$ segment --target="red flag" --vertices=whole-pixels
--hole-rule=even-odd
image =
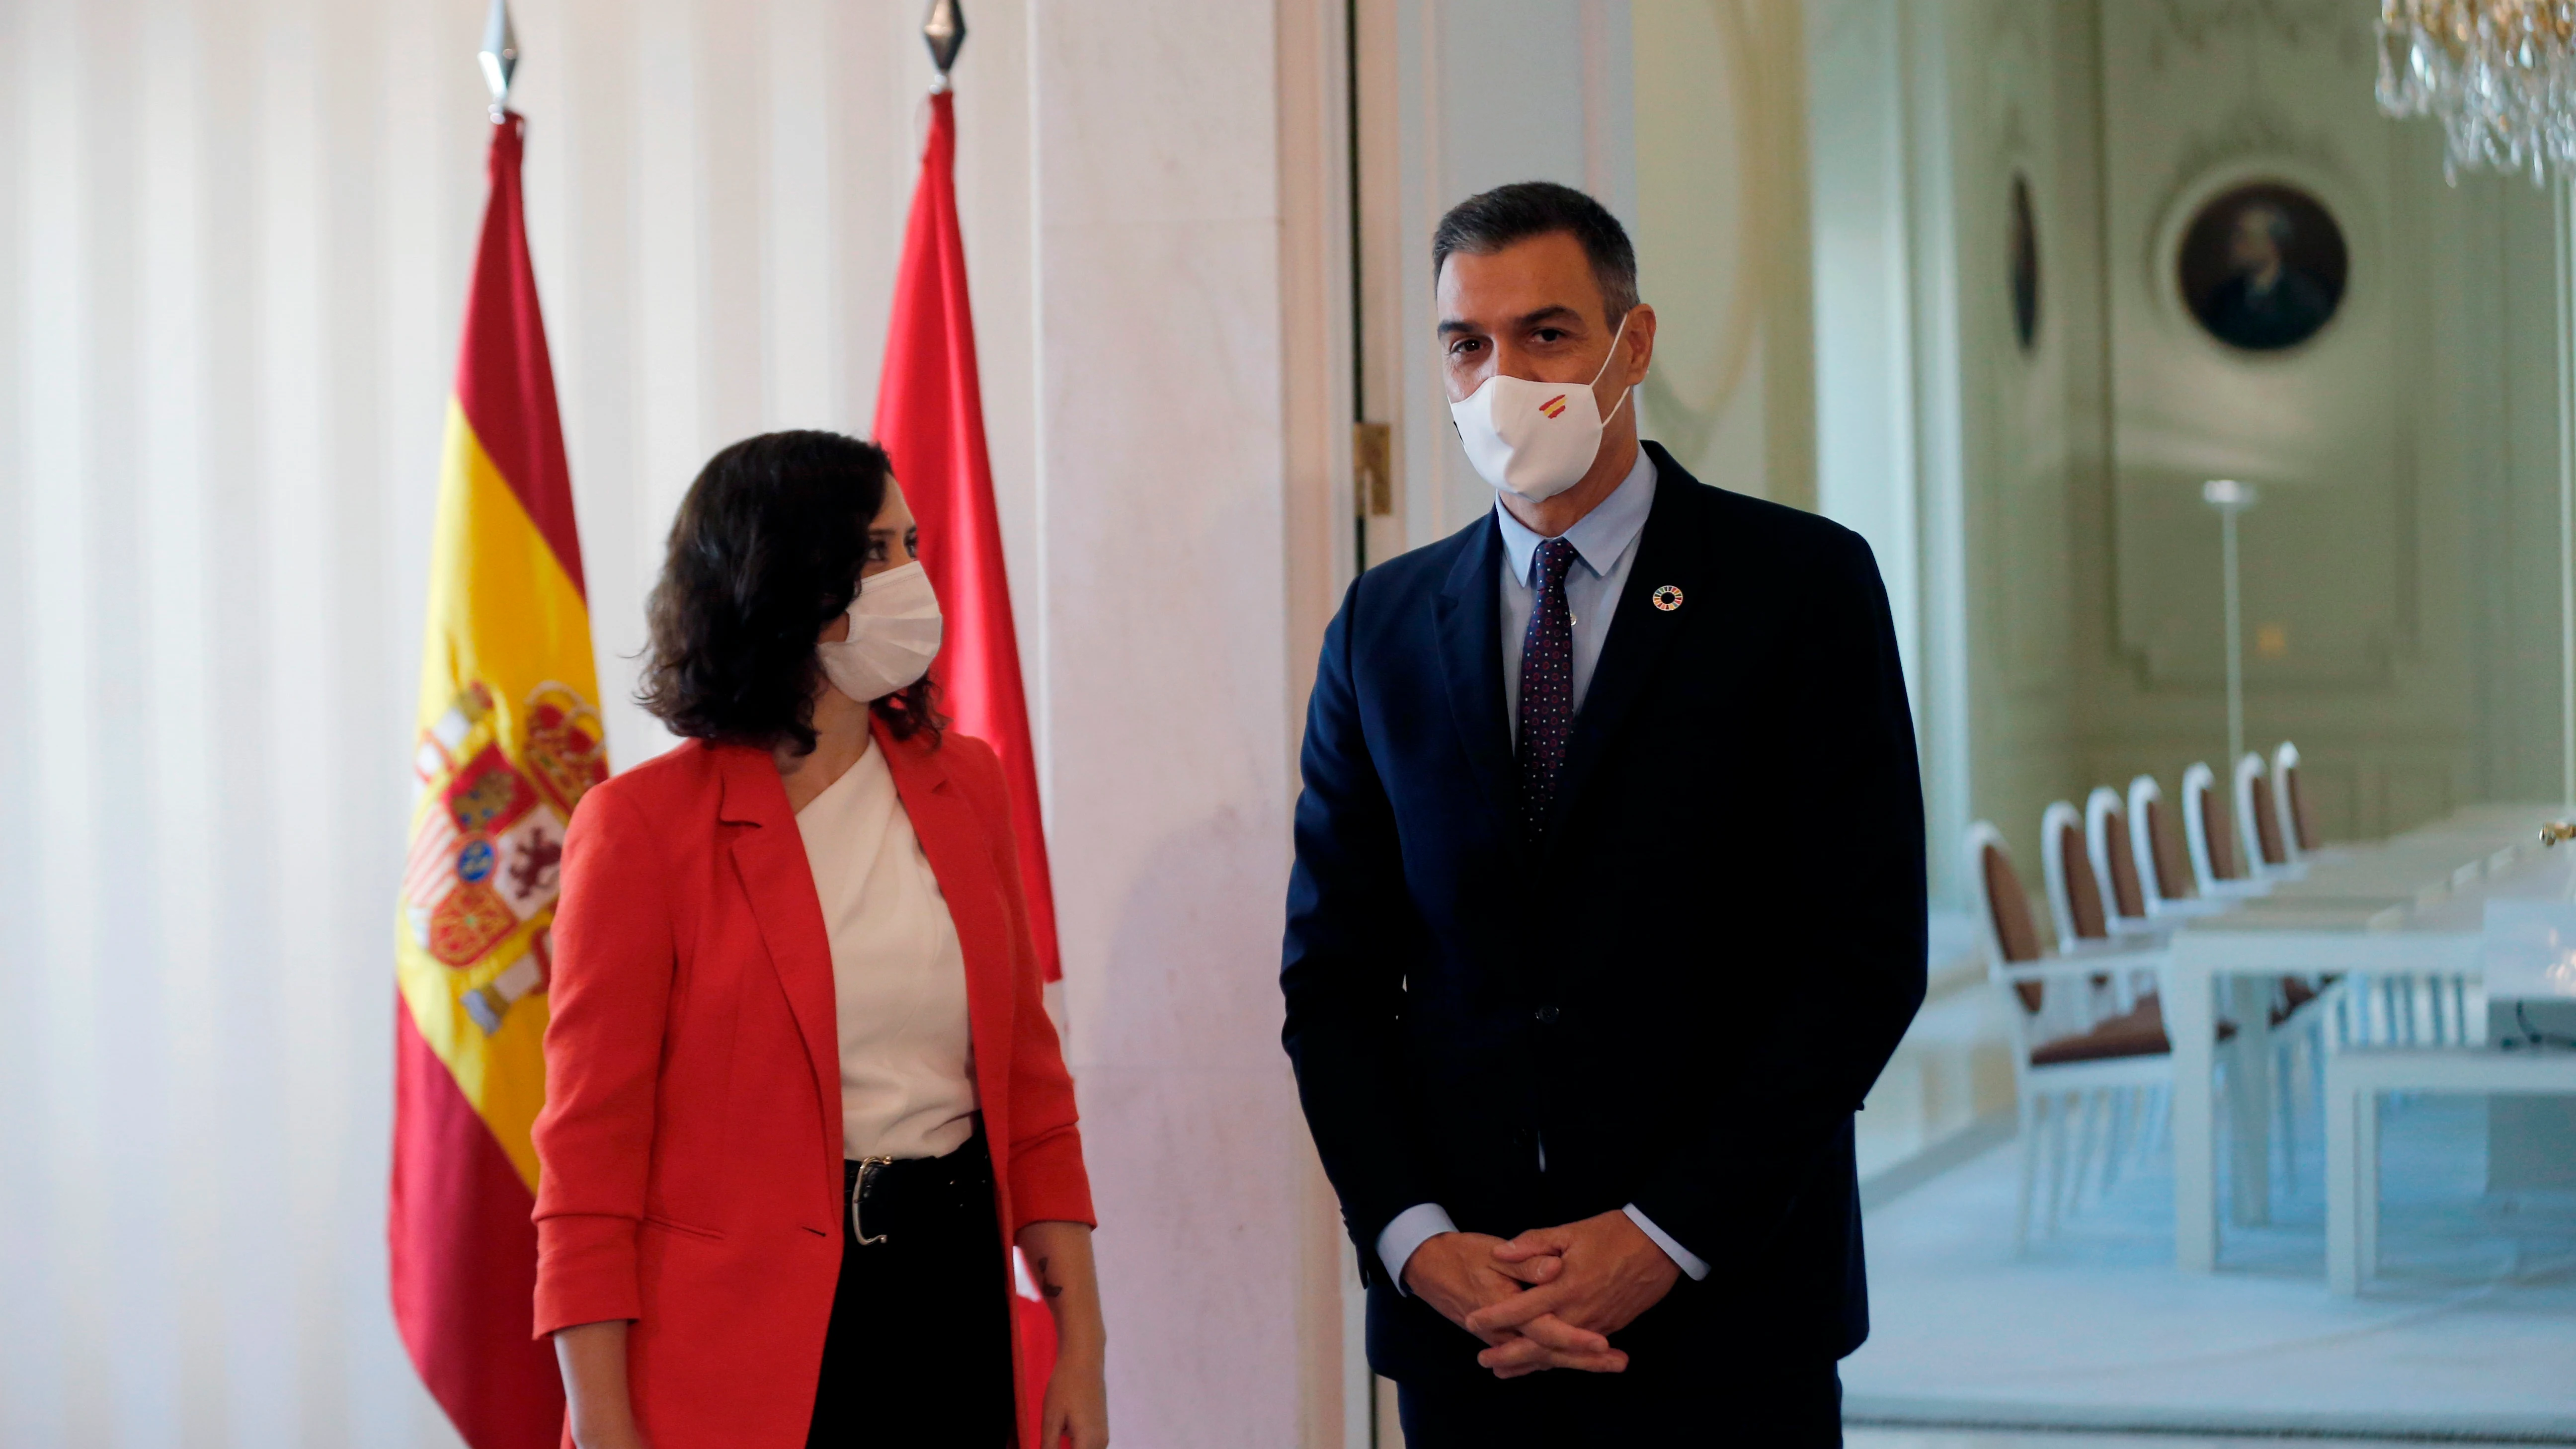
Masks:
[[[874,427],[919,524],[921,559],[941,602],[946,632],[934,671],[959,729],[992,745],[1005,772],[1032,934],[1047,981],[1061,979],[1051,884],[1013,616],[982,416],[977,358],[953,174],[955,139],[952,96],[944,90],[930,96],[931,124],[899,265]],[[1056,1348],[1053,1317],[1031,1291],[1023,1263],[1015,1311],[1022,1443],[1032,1443]]]
[[[490,194],[469,294],[443,459],[413,762],[417,786],[408,859],[394,926],[399,991],[395,1118],[388,1220],[393,1315],[420,1377],[471,1449],[549,1449],[562,1435],[565,1404],[551,1346],[531,1337],[538,1243],[531,1219],[537,1167],[529,1130],[542,1101],[549,936],[563,827],[580,795],[607,773],[577,533],[546,343],[523,224],[520,118],[506,112],[494,128],[489,160]]]
[[[922,560],[941,602],[947,630],[935,672],[960,730],[989,742],[998,754],[1011,792],[1014,829],[1033,935],[1047,981],[1061,979],[1051,886],[1024,690],[983,422],[973,327],[953,177],[955,138],[951,94],[931,95],[931,124],[898,274],[874,427],[919,524]]]

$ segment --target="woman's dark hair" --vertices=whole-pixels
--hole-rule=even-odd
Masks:
[[[884,452],[872,443],[825,431],[784,431],[747,438],[714,454],[691,485],[669,534],[666,562],[647,603],[651,645],[637,700],[678,735],[771,747],[792,740],[801,754],[816,747],[811,705],[821,676],[815,639],[856,597],[869,544],[868,531],[884,500],[891,468]],[[928,677],[870,706],[899,740],[926,733],[935,747],[944,726]]]

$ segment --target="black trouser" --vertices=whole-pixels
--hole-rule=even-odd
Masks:
[[[1449,1380],[1399,1386],[1399,1408],[1407,1449],[1659,1449],[1665,1446],[1744,1446],[1748,1449],[1833,1449],[1841,1444],[1839,1377],[1833,1360],[1712,1363],[1703,1371],[1643,1377],[1551,1370],[1511,1380]]]
[[[900,1445],[913,1449],[1006,1449],[1016,1444],[1009,1270],[997,1225],[993,1169],[979,1119],[975,1134],[963,1147],[941,1158],[845,1165],[844,1249],[808,1440],[808,1449]]]

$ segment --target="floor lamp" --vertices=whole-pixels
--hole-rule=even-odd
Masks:
[[[2236,764],[2244,755],[2243,676],[2238,515],[2255,505],[2257,494],[2252,486],[2230,478],[2205,481],[2201,499],[2220,513],[2221,523],[2227,701],[2228,752],[2224,769],[2218,773],[2222,780],[2233,780]],[[2566,427],[2562,417],[2562,473],[2564,477]]]
[[[2561,621],[2562,806],[2576,812],[2576,192],[2563,174],[2554,185],[2558,394],[2557,398],[2560,608]]]

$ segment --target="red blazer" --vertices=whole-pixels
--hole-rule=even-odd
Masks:
[[[797,1449],[805,1443],[842,1247],[843,1129],[832,960],[821,909],[784,787],[767,750],[692,742],[591,789],[570,821],[553,942],[546,1104],[533,1129],[542,1174],[534,1213],[539,1241],[535,1334],[602,1320],[630,1320],[630,1389],[641,1428],[659,1449]],[[957,926],[967,977],[975,1076],[996,1177],[999,1225],[990,1291],[1012,1292],[1007,1246],[1024,1224],[1046,1220],[1094,1221],[1070,1080],[1042,1000],[1001,769],[986,743],[951,733],[940,748],[892,739],[879,724],[874,734]],[[901,1306],[888,1305],[889,1328],[900,1332]]]

